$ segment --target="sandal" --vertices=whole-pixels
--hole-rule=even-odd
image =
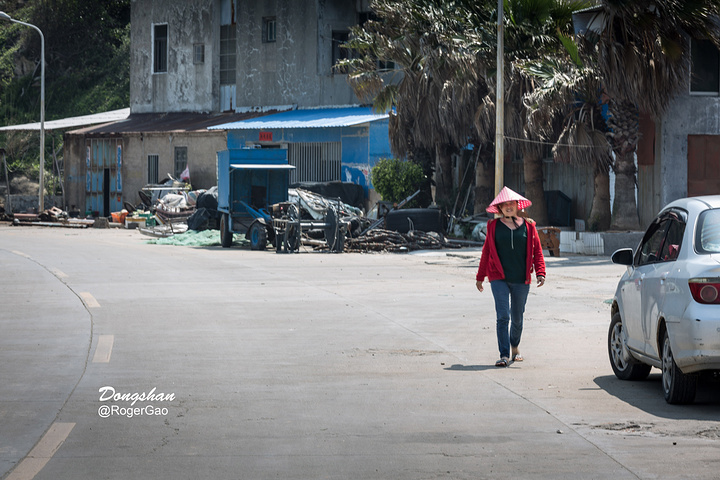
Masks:
[[[495,364],[496,367],[507,367],[509,363],[507,357],[502,357],[502,358],[498,360]]]
[[[512,361],[515,362],[522,362],[524,359],[520,353],[519,353],[512,355]]]

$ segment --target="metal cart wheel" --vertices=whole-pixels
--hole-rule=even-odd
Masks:
[[[233,240],[233,233],[230,229],[230,219],[228,213],[223,213],[220,220],[220,235],[221,245],[223,248],[227,248],[231,247]]]

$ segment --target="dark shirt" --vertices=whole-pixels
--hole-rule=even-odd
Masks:
[[[527,228],[525,222],[520,226],[512,230],[501,221],[498,221],[498,227],[496,228],[495,239],[496,247],[507,283],[525,283],[526,278],[527,234]]]

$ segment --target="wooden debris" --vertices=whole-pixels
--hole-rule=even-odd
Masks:
[[[393,252],[400,252],[430,249],[455,248],[462,248],[458,244],[450,242],[441,234],[434,232],[411,231],[407,233],[401,233],[389,230],[375,228],[366,232],[360,236],[355,238],[347,238],[345,241],[345,251],[352,252],[382,251]]]

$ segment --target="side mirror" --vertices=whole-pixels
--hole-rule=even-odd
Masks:
[[[633,250],[630,248],[624,248],[615,251],[611,257],[611,261],[614,263],[627,266],[633,266]]]

